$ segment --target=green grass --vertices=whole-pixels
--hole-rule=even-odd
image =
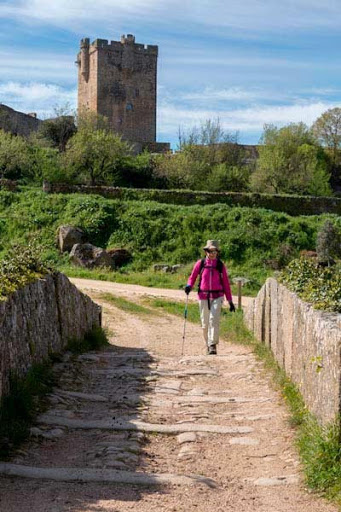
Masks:
[[[25,440],[28,436],[30,427],[33,420],[40,411],[42,400],[46,394],[52,391],[54,381],[51,362],[35,365],[30,368],[25,378],[20,379],[16,375],[12,375],[10,382],[10,393],[2,399],[0,409],[0,456],[2,459],[8,457],[12,450]]]
[[[314,249],[317,231],[328,218],[337,226],[341,224],[341,217],[327,214],[305,217],[292,217],[286,214],[258,208],[231,206],[225,204],[184,206],[145,201],[109,199],[94,195],[70,194],[45,194],[40,190],[28,189],[15,193],[0,191],[0,259],[5,256],[12,243],[26,244],[32,234],[36,235],[38,242],[44,246],[44,261],[53,261],[53,266],[71,276],[87,277],[160,287],[179,288],[185,284],[193,263],[203,255],[202,248],[207,239],[220,239],[222,248],[222,259],[227,265],[231,278],[242,276],[251,280],[243,292],[247,295],[254,295],[277,265],[283,265],[287,260],[297,256],[301,249]],[[106,248],[124,247],[131,252],[133,260],[122,272],[90,271],[72,268],[66,255],[60,255],[55,246],[56,229],[63,224],[71,224],[83,229],[88,240],[95,245]],[[153,272],[152,267],[153,263],[184,264],[184,270],[175,275]]]
[[[158,313],[150,309],[135,303],[109,293],[104,293],[99,296],[100,299],[110,303],[128,313],[138,315],[154,315]]]
[[[155,272],[149,269],[144,271],[135,271],[132,269],[126,268],[121,271],[114,271],[106,268],[100,269],[86,269],[65,264],[58,266],[58,270],[71,277],[115,282],[127,284],[137,284],[143,286],[150,287],[176,289],[182,289],[186,284],[191,270],[188,266],[188,270],[172,274],[173,273],[167,273]]]
[[[70,277],[115,282],[125,284],[134,284],[149,287],[168,289],[184,289],[194,264],[194,262],[186,265],[176,273],[170,273],[156,272],[152,269],[148,269],[144,271],[135,271],[127,267],[120,271],[114,271],[107,268],[97,269],[87,269],[78,267],[68,264],[57,265],[58,270]],[[257,277],[241,289],[244,296],[256,296],[260,288],[260,284],[273,274],[263,269],[257,271],[254,269],[249,271],[248,276],[251,273]],[[243,268],[240,272],[238,268],[232,267],[235,276],[243,275]],[[231,282],[231,288],[233,295],[237,295],[237,286]]]
[[[254,338],[244,325],[242,311],[237,311],[231,314],[225,306],[221,312],[220,332],[222,339],[234,343],[251,344]],[[151,307],[166,311],[168,313],[184,317],[185,305],[185,297],[183,303],[165,300],[163,299],[145,299]],[[187,317],[189,322],[200,323],[200,318],[198,304],[188,303],[188,313]]]
[[[99,350],[109,345],[108,335],[106,330],[100,327],[95,327],[85,335],[82,340],[70,339],[66,348],[66,349],[75,354],[83,353],[94,350]]]
[[[308,417],[300,428],[297,442],[304,468],[308,485],[312,488],[323,493],[329,498],[333,500],[341,506],[341,454],[340,431],[340,418],[332,424],[322,428],[313,418]]]

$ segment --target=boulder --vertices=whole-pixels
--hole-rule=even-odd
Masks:
[[[171,272],[172,271],[171,266],[164,264],[154,264],[153,266],[154,272],[157,271],[161,271],[165,273]]]
[[[67,225],[63,225],[58,228],[58,232],[57,236],[58,240],[58,247],[61,252],[70,252],[75,244],[81,244],[85,242],[85,233],[79,228]]]
[[[106,267],[113,268],[113,261],[111,257],[104,249],[96,247],[89,243],[82,244],[78,243],[73,246],[70,254],[70,258],[73,263],[80,266],[87,268],[102,267]]]
[[[131,253],[127,250],[122,248],[112,248],[114,249],[109,249],[106,251],[108,255],[112,258],[113,265],[115,268],[119,268],[128,263],[131,261],[132,257]]]
[[[160,264],[154,264],[153,266],[154,272],[159,271],[166,273],[175,273],[183,266],[179,264],[174,265]]]

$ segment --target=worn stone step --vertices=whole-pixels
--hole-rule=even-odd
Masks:
[[[52,480],[59,481],[69,481],[90,482],[113,483],[139,485],[143,486],[174,485],[188,486],[199,485],[204,485],[211,488],[217,487],[217,483],[212,479],[197,475],[181,475],[169,473],[160,474],[152,473],[133,472],[120,470],[101,469],[91,468],[67,468],[58,467],[54,468],[42,467],[35,467],[4,463],[0,463],[0,474],[10,476],[15,476],[27,478]]]
[[[69,391],[61,389],[54,389],[54,393],[68,397],[77,398],[81,400],[96,402],[108,402],[108,398],[101,395],[83,393],[81,392],[77,392]]]
[[[147,368],[140,368],[128,367],[124,368],[120,367],[116,369],[95,369],[91,370],[92,374],[102,375],[112,379],[119,378],[129,377],[134,378],[138,378],[146,376],[160,376],[184,378],[192,376],[215,376],[219,375],[219,371],[212,369],[193,369],[183,370],[161,369],[152,370]]]
[[[231,397],[226,397],[210,395],[201,396],[197,396],[173,396],[168,399],[165,396],[163,399],[164,401],[168,400],[174,403],[207,403],[212,404],[235,403],[258,403],[269,402],[272,398],[253,398]],[[143,401],[146,397],[142,396],[141,398]]]
[[[252,432],[254,428],[241,426],[229,427],[220,425],[198,424],[193,423],[187,424],[172,424],[174,425],[145,423],[137,420],[126,421],[90,420],[87,421],[75,419],[71,419],[53,415],[45,414],[38,418],[39,423],[48,425],[63,426],[74,429],[83,429],[87,430],[92,429],[106,430],[123,431],[131,431],[152,432],[164,434],[179,434],[185,432],[206,432],[222,434],[242,434]]]

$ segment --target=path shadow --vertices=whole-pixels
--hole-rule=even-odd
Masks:
[[[23,448],[26,454],[20,461],[16,456],[12,463],[43,468],[54,467],[79,468],[83,467],[136,474],[147,472],[150,476],[150,484],[145,486],[102,482],[74,482],[54,481],[47,479],[25,479],[21,477],[0,477],[0,512],[22,512],[32,510],[39,512],[45,510],[62,512],[99,510],[98,503],[103,501],[103,510],[106,510],[105,502],[138,502],[146,493],[150,494],[167,492],[167,487],[160,485],[147,468],[145,447],[147,439],[138,433],[133,425],[133,420],[140,419],[145,395],[153,391],[153,369],[156,363],[149,353],[143,348],[137,348],[112,346],[103,350],[81,355],[64,364],[54,396],[60,396],[67,402],[54,403],[46,414],[71,420],[98,421],[104,420],[116,424],[121,421],[133,426],[131,431],[120,431],[93,429],[85,430],[68,427],[60,438],[39,441],[31,439]],[[93,395],[102,395],[110,400],[107,402],[93,402],[67,397],[57,390],[71,391]],[[55,425],[36,425],[40,428],[51,429],[66,428],[58,424],[58,419]],[[115,503],[110,503],[109,510],[115,510]],[[36,493],[39,486],[39,501]]]

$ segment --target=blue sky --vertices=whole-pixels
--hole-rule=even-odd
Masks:
[[[53,114],[54,107],[69,104],[76,108],[77,69],[74,63],[81,38],[85,37],[118,40],[122,34],[133,33],[138,43],[159,45],[158,84],[158,141],[171,141],[175,147],[179,126],[185,131],[209,118],[219,118],[223,127],[230,132],[238,131],[240,143],[258,143],[264,123],[273,123],[279,126],[292,122],[302,121],[311,125],[320,114],[329,108],[341,105],[341,3],[337,0],[230,0],[171,0],[164,2],[157,0],[52,0],[0,0],[0,102],[24,112],[36,111],[43,118]]]

